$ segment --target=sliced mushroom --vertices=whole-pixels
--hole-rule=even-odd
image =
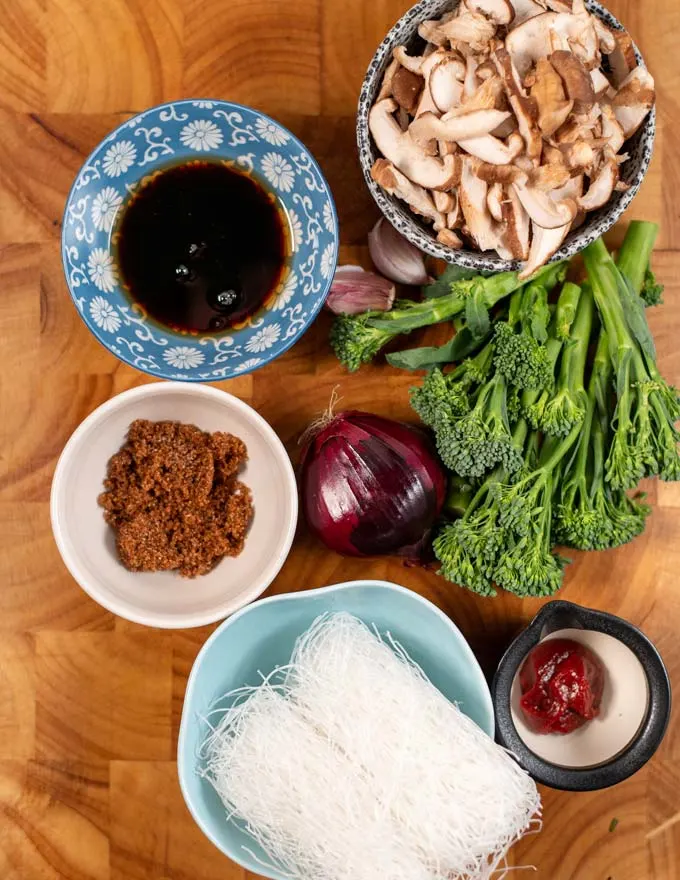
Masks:
[[[414,74],[422,75],[422,66],[425,60],[425,56],[409,56],[405,46],[397,46],[393,51],[393,59],[397,61],[397,63]]]
[[[380,90],[375,101],[379,101],[392,96],[392,89],[393,79],[400,67],[399,61],[395,58],[393,59],[385,70]]]
[[[487,184],[478,177],[475,171],[477,161],[469,158],[463,160],[463,165],[459,192],[459,196],[469,236],[475,243],[480,251],[494,249],[499,241],[499,234],[495,222],[489,212],[486,204]]]
[[[633,135],[641,125],[655,101],[655,87],[653,78],[646,68],[639,66],[632,71],[621,84],[612,101],[613,109],[617,119],[623,130],[624,136],[627,139]]]
[[[430,92],[434,102],[440,112],[445,113],[460,105],[463,97],[463,84],[459,75],[462,69],[463,77],[465,73],[465,67],[459,59],[451,56],[439,62],[432,68],[428,81]]]
[[[609,147],[613,153],[618,153],[623,145],[625,138],[623,129],[617,119],[614,111],[610,105],[606,104],[602,104],[601,108],[602,114],[601,118],[602,124],[602,136],[607,142]]]
[[[590,71],[590,76],[594,93],[597,100],[599,98],[612,89],[611,84],[603,72],[598,67]]]
[[[440,47],[447,45],[448,38],[442,27],[441,21],[431,20],[422,21],[418,26],[418,33],[421,38],[427,42]]]
[[[465,0],[465,4],[470,11],[478,13],[485,16],[498,25],[507,25],[511,23],[514,17],[514,10],[509,0]]]
[[[478,63],[476,59],[473,55],[469,55],[466,59],[466,69],[463,86],[463,93],[465,97],[472,97],[477,90],[479,83],[476,74]]]
[[[615,51],[617,43],[613,33],[604,23],[604,22],[595,15],[592,18],[593,25],[598,39],[600,50],[604,53],[608,55]]]
[[[545,8],[534,0],[510,0],[514,10],[514,17],[510,26],[511,28],[515,28],[532,18],[545,12]]]
[[[490,134],[473,138],[458,140],[459,146],[471,155],[487,163],[499,165],[505,165],[511,163],[522,151],[524,147],[524,142],[521,136],[516,134],[510,136],[507,144]]]
[[[545,0],[545,7],[558,13],[569,14],[573,12],[573,5],[571,0]]]
[[[385,159],[377,159],[371,170],[371,175],[374,181],[389,193],[406,202],[413,211],[418,214],[434,221],[435,229],[443,228],[446,222],[445,218],[436,208],[432,199],[429,194],[424,188],[413,183],[393,165]]]
[[[475,50],[483,50],[495,35],[496,25],[483,15],[468,11],[464,11],[456,17],[440,26],[441,31],[453,45],[460,44],[466,45]]]
[[[619,87],[630,73],[637,65],[633,42],[629,34],[624,30],[613,30],[612,34],[615,44],[614,50],[608,53],[608,59],[612,73],[612,82],[615,87]]]
[[[444,245],[454,249],[459,249],[463,247],[463,241],[455,232],[447,228],[443,228],[438,231],[437,236],[437,241]]]
[[[453,210],[455,206],[454,197],[448,192],[438,191],[434,191],[432,195],[436,209],[443,214],[447,214]]]
[[[465,219],[463,214],[459,196],[457,191],[452,193],[454,200],[454,208],[447,214],[446,221],[446,226],[450,229],[459,229],[464,225]]]
[[[574,170],[580,170],[589,169],[594,163],[596,156],[592,144],[584,140],[566,143],[560,145],[559,149],[564,161],[569,169]]]
[[[524,185],[514,182],[513,186],[523,206],[533,221],[545,229],[553,229],[571,223],[577,211],[577,205],[574,200],[568,199],[561,201],[554,201],[550,195],[533,186]]]
[[[567,41],[571,49],[584,63],[588,69],[599,64],[600,59],[597,37],[590,15],[545,12],[528,20],[510,32],[505,41],[505,48],[510,54],[520,77],[523,78],[540,58],[547,58],[553,51],[555,37],[562,46],[563,41]]]
[[[537,124],[538,110],[535,100],[527,96],[520,82],[518,72],[513,63],[511,56],[505,49],[498,47],[491,56],[503,82],[508,100],[517,120],[519,132],[524,139],[527,155],[530,159],[539,158],[542,150],[542,136]]]
[[[512,29],[505,40],[505,48],[510,55],[520,78],[524,78],[533,66],[539,59],[548,57],[551,51],[550,33],[554,26],[557,18],[557,13],[551,12],[543,12],[542,14],[529,18],[520,25]]]
[[[439,109],[432,95],[429,85],[431,72],[441,61],[447,57],[447,53],[443,49],[439,49],[424,58],[421,67],[421,71],[424,78],[424,86],[420,100],[414,114],[416,118],[426,113],[434,113],[439,114]]]
[[[494,71],[494,75],[488,78],[482,82],[473,94],[469,95],[464,95],[462,108],[460,108],[461,112],[467,113],[473,110],[492,109],[499,109],[503,110],[507,109],[507,103],[504,96],[504,87],[501,79]]]
[[[587,109],[595,103],[595,92],[590,74],[583,63],[574,53],[558,50],[550,55],[550,62],[563,81],[567,95],[574,103],[576,113]]]
[[[506,191],[507,196],[501,203],[504,228],[502,239],[505,246],[512,255],[512,259],[527,260],[529,253],[530,225],[530,218],[512,187],[508,187]]]
[[[562,162],[556,162],[549,164],[545,164],[532,170],[529,174],[530,185],[545,192],[550,192],[563,186],[568,182],[571,176],[570,169]]]
[[[410,136],[416,144],[422,144],[433,138],[446,141],[459,141],[463,139],[480,137],[490,132],[509,116],[508,111],[490,110],[479,110],[460,116],[452,116],[447,114],[439,119],[434,113],[426,113],[413,121],[409,130]]]
[[[528,180],[528,175],[514,164],[506,165],[496,165],[482,162],[477,165],[476,173],[482,180],[490,184],[499,183],[504,185],[517,182],[522,184],[526,184]]]
[[[503,139],[518,131],[517,122],[513,114],[511,116],[495,129],[491,133],[496,137]]]
[[[531,96],[536,102],[538,109],[538,125],[545,137],[551,136],[566,120],[573,107],[574,101],[566,99],[562,79],[548,59],[539,59],[536,66],[534,81],[530,91]]]
[[[536,270],[549,261],[562,244],[576,219],[576,214],[572,221],[563,226],[552,229],[543,228],[532,222],[532,239],[527,263],[519,274],[520,279],[524,279],[533,274]],[[570,202],[575,206],[582,191],[583,177],[579,176],[571,179],[565,186],[553,192],[552,197],[555,201]]]
[[[407,110],[402,107],[398,107],[396,114],[396,118],[400,128],[402,132],[406,132],[410,124],[411,118]],[[431,155],[434,155],[434,151],[432,151]]]
[[[531,243],[527,261],[518,276],[522,280],[530,277],[537,269],[546,264],[559,248],[570,230],[570,224],[551,229],[546,229],[531,221]]]
[[[429,189],[448,189],[453,183],[457,173],[455,156],[447,156],[442,160],[428,156],[408,132],[402,132],[397,122],[392,114],[397,107],[396,102],[391,99],[386,99],[373,106],[369,114],[369,127],[379,152],[414,183]]]
[[[496,73],[495,67],[491,61],[487,59],[478,66],[476,71],[478,79],[479,79],[483,82],[487,80],[490,76],[494,76]]]
[[[612,151],[608,150],[603,163],[596,176],[591,181],[587,193],[578,199],[578,204],[581,209],[587,211],[593,211],[603,206],[610,198],[619,179],[619,166]]]
[[[404,67],[399,67],[398,71],[394,75],[392,81],[392,96],[399,106],[411,114],[415,112],[424,83],[423,77],[412,72]]]
[[[500,223],[503,219],[502,209],[503,193],[503,186],[499,183],[495,183],[488,187],[487,196],[487,207],[494,220]]]

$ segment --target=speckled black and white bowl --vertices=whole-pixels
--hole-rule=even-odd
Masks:
[[[650,640],[630,622],[607,612],[590,609],[562,600],[547,602],[533,620],[509,646],[499,664],[492,685],[497,741],[515,755],[520,765],[539,782],[552,788],[571,791],[593,791],[617,784],[640,770],[654,754],[662,741],[669,723],[672,701],[670,680],[662,658]],[[600,715],[578,730],[567,735],[531,733],[523,722],[519,702],[519,671],[529,653],[541,642],[556,637],[570,639],[586,645],[600,657],[605,669],[605,682]]]
[[[372,180],[369,170],[379,155],[369,131],[368,114],[379,90],[385,69],[392,59],[392,52],[396,46],[405,45],[411,54],[418,54],[417,48],[424,44],[417,32],[418,25],[424,20],[435,19],[458,5],[458,0],[421,0],[402,16],[382,41],[369,66],[360,95],[357,120],[357,138],[360,161],[367,186],[383,214],[394,227],[416,246],[426,253],[451,263],[484,271],[498,272],[519,268],[519,263],[502,259],[492,252],[481,253],[470,249],[455,250],[438,242],[430,227],[411,212],[405,203],[387,193]],[[631,186],[626,192],[616,192],[604,207],[589,214],[585,223],[567,236],[563,245],[554,256],[554,260],[571,257],[601,236],[616,222],[633,200],[645,176],[651,159],[656,125],[656,115],[654,107],[636,134],[622,148],[630,157],[621,167],[621,179]],[[611,27],[622,29],[623,25],[607,10],[594,0],[586,0],[587,8]],[[638,63],[644,63],[638,48],[634,46]]]

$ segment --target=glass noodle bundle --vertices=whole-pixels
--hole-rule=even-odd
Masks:
[[[485,880],[502,876],[507,851],[531,826],[540,813],[540,801],[534,782],[505,751],[436,689],[396,642],[386,643],[358,619],[344,612],[320,616],[297,642],[289,666],[274,673],[259,686],[227,695],[230,704],[203,745],[204,771],[224,803],[230,819],[242,823],[282,874],[299,880]]]

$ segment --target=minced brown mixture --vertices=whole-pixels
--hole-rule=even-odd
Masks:
[[[106,520],[116,532],[118,553],[125,567],[133,571],[179,570],[181,575],[191,577],[208,573],[223,556],[236,556],[241,552],[253,511],[251,491],[235,478],[247,457],[246,445],[237,437],[223,432],[207,433],[194,426],[171,421],[157,422],[136,419],[130,426],[126,443],[109,461],[104,491],[98,499]]]

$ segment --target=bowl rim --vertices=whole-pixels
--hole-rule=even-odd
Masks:
[[[509,645],[498,665],[491,687],[496,719],[496,740],[514,754],[519,762],[535,780],[552,788],[567,791],[594,791],[612,786],[632,776],[650,760],[663,740],[670,720],[672,701],[670,678],[659,651],[647,636],[635,624],[609,612],[593,609],[563,600],[554,600],[545,604],[530,622]],[[541,758],[525,745],[514,724],[510,706],[512,685],[519,667],[529,653],[542,639],[551,620],[558,621],[551,632],[572,625],[588,630],[602,632],[617,639],[632,651],[642,666],[648,685],[649,701],[643,722],[635,736],[623,750],[607,762],[590,767],[578,768],[563,767]]]
[[[177,746],[177,765],[179,784],[186,806],[195,822],[206,837],[226,856],[247,870],[252,870],[252,865],[244,862],[239,854],[226,847],[210,830],[195,806],[186,781],[189,761],[182,761],[181,756],[187,753],[187,730],[193,719],[188,718],[188,708],[195,690],[200,668],[210,647],[230,625],[234,623],[242,616],[264,605],[304,599],[324,594],[366,587],[378,588],[408,596],[426,607],[446,623],[459,640],[472,661],[471,670],[477,680],[479,691],[488,712],[488,729],[482,728],[487,735],[494,739],[495,712],[490,687],[479,663],[466,638],[455,622],[436,605],[415,591],[393,582],[379,579],[358,579],[307,590],[279,594],[259,599],[242,608],[219,625],[204,643],[195,658],[188,678],[184,696]],[[282,880],[283,875],[264,873],[271,880]],[[263,865],[257,870],[266,872],[269,868]],[[190,764],[195,771],[195,755]]]
[[[398,231],[415,246],[429,255],[451,264],[486,272],[518,271],[523,261],[506,259],[468,248],[454,249],[438,242],[428,227],[421,227],[408,208],[402,208],[403,203],[386,193],[371,177],[369,164],[363,158],[375,154],[368,125],[369,95],[383,71],[392,48],[403,26],[408,23],[416,27],[427,15],[426,11],[433,5],[433,0],[419,0],[400,16],[379,44],[368,66],[361,88],[357,106],[356,135],[359,160],[366,185],[384,218],[394,225],[389,215],[396,205],[404,211],[406,219],[399,218]],[[562,244],[548,262],[569,258],[581,252],[589,243],[607,232],[630,206],[646,177],[652,157],[652,149],[643,154],[639,170],[628,191],[621,193],[617,202],[598,222],[599,231],[590,238],[586,236],[583,245],[568,241],[571,230]],[[597,0],[585,0],[590,12],[601,19],[610,18],[617,30],[626,30],[620,20],[606,7]],[[654,104],[643,123],[632,137],[648,135],[653,149],[656,132],[656,104]],[[439,0],[437,5],[443,8],[458,6],[461,0]],[[638,64],[646,65],[637,44],[631,41]],[[587,224],[572,231],[577,236],[586,232]],[[411,39],[418,34],[414,29]]]
[[[63,275],[68,292],[78,315],[89,331],[108,352],[118,360],[145,374],[157,379],[198,384],[214,381],[221,381],[254,372],[272,362],[287,352],[311,327],[323,306],[331,286],[339,258],[340,238],[340,224],[334,197],[327,179],[312,151],[285,125],[257,108],[221,98],[193,97],[167,101],[147,107],[139,113],[131,112],[128,117],[104,135],[81,163],[71,183],[64,205],[61,220],[60,251]],[[88,321],[76,304],[76,289],[71,287],[65,241],[68,212],[82,169],[91,163],[117,135],[123,132],[130,119],[168,108],[187,104],[193,107],[198,102],[206,102],[240,111],[245,110],[283,130],[298,147],[309,157],[311,165],[319,175],[324,184],[334,223],[334,264],[326,279],[321,278],[321,286],[315,302],[310,310],[307,322],[288,338],[275,356],[269,358],[263,353],[262,362],[256,365],[221,378],[200,377],[191,373],[180,379],[174,373],[172,379],[166,378],[171,369],[165,366],[155,372],[134,362],[132,356],[122,347],[120,355],[112,351],[103,331],[93,322]],[[192,334],[184,335],[176,334],[177,344],[185,344],[195,338]],[[213,334],[211,338],[217,339],[239,332],[228,327],[223,334]],[[169,328],[159,325],[165,334],[174,333]],[[277,196],[283,202],[285,194],[277,192]],[[179,163],[164,163],[169,167]],[[211,155],[218,156],[219,149]],[[149,168],[143,176],[151,173]]]
[[[117,616],[142,625],[164,629],[180,629],[198,627],[221,621],[257,598],[265,591],[279,573],[289,555],[295,534],[298,516],[298,497],[294,469],[284,445],[270,424],[249,404],[226,391],[206,385],[166,381],[135,386],[109,398],[86,417],[71,434],[60,455],[53,476],[50,493],[50,520],[54,539],[65,567],[84,592],[100,605]],[[260,429],[279,464],[291,502],[289,521],[285,525],[282,549],[278,556],[270,559],[262,577],[234,599],[223,602],[210,611],[176,614],[142,611],[103,597],[70,553],[66,537],[67,529],[59,514],[59,502],[67,488],[64,474],[79,442],[108,413],[123,408],[130,402],[148,396],[174,394],[178,392],[211,399],[243,413]]]

